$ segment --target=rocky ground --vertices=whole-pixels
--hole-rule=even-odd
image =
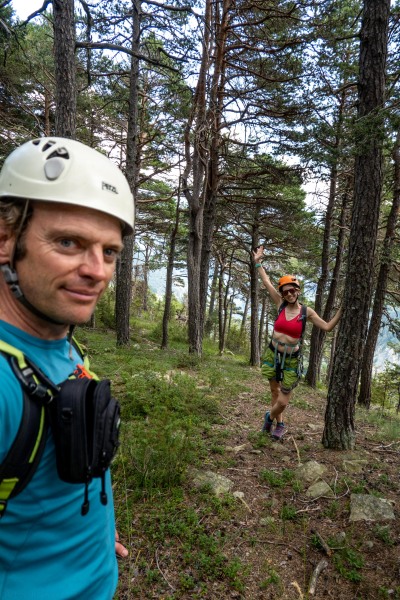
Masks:
[[[240,497],[246,509],[242,522],[230,525],[237,530],[237,535],[229,550],[232,555],[239,554],[250,567],[251,576],[247,580],[246,592],[237,596],[249,599],[273,598],[292,599],[310,598],[359,599],[400,598],[400,539],[399,472],[400,442],[379,441],[377,427],[357,420],[357,446],[354,452],[338,452],[324,449],[321,443],[326,397],[302,385],[295,391],[292,405],[285,414],[288,430],[282,444],[268,439],[261,448],[259,432],[265,410],[260,400],[264,394],[262,389],[238,395],[226,409],[224,429],[230,433],[225,443],[235,465],[216,471],[233,481],[233,491],[243,492]],[[321,497],[309,498],[312,481],[300,477],[300,465],[322,466],[319,480],[328,484]],[[365,499],[365,495],[383,506],[383,513],[372,508],[373,513],[358,515],[354,513],[356,501]],[[282,474],[294,470],[301,485],[282,485]]]
[[[249,600],[266,599],[291,599],[377,600],[387,598],[400,599],[400,541],[399,470],[400,442],[386,440],[379,436],[379,427],[357,419],[357,446],[353,452],[341,452],[324,449],[321,443],[326,396],[301,384],[295,391],[293,401],[286,414],[287,434],[281,444],[260,433],[266,407],[264,382],[256,376],[248,391],[239,393],[222,406],[221,418],[210,433],[222,447],[222,451],[211,453],[201,470],[192,475],[187,484],[187,503],[195,502],[195,496],[191,492],[198,476],[217,475],[219,483],[226,484],[235,500],[228,518],[221,520],[220,515],[209,515],[204,523],[210,536],[217,534],[224,539],[223,551],[228,560],[239,559],[243,566],[241,590],[227,584],[226,580],[214,580],[201,589],[182,590],[179,586],[180,570],[180,548],[169,545],[165,553],[160,549],[156,562],[163,579],[164,591],[157,585],[138,586],[134,594],[123,593],[123,585],[119,598],[206,599],[215,600],[233,598]],[[315,490],[315,479],[325,487]],[[309,476],[307,467],[318,469]]]

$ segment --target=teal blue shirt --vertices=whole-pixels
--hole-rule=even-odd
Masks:
[[[112,600],[117,584],[117,566],[115,552],[115,526],[110,475],[107,471],[106,489],[109,503],[105,506],[100,503],[101,479],[94,479],[89,486],[90,511],[84,516],[80,515],[85,485],[65,483],[59,479],[56,468],[54,443],[50,431],[42,459],[30,483],[19,495],[9,501],[4,515],[0,522],[0,600]],[[60,383],[72,373],[80,358],[70,345],[67,339],[48,341],[36,338],[0,320],[0,339],[23,351],[54,383]],[[21,389],[5,358],[0,355],[0,461],[4,458],[15,437],[20,423],[22,411],[22,394]]]

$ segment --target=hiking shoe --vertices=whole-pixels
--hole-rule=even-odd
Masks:
[[[269,433],[271,433],[272,426],[273,424],[273,420],[270,420],[270,413],[268,410],[265,415],[264,424],[263,422],[262,432]]]
[[[286,430],[285,426],[283,422],[279,423],[277,423],[277,424],[273,433],[272,432],[272,437],[276,440],[281,440],[286,431]]]

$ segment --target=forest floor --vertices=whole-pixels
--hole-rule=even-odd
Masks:
[[[264,389],[253,389],[252,393],[240,394],[225,407],[225,431],[229,431],[226,446],[243,448],[234,453],[236,464],[217,471],[234,480],[234,489],[244,492],[244,500],[248,508],[240,522],[232,522],[230,553],[239,554],[249,566],[245,592],[236,596],[250,599],[267,598],[295,599],[312,597],[318,599],[332,598],[336,600],[393,598],[400,599],[400,520],[399,491],[400,444],[377,441],[377,426],[357,420],[357,443],[355,451],[346,453],[324,449],[321,443],[324,421],[326,397],[304,385],[300,385],[285,416],[288,430],[282,443],[268,439],[264,448],[259,448],[259,430],[263,420],[264,408],[260,401]],[[323,478],[330,484],[335,493],[335,498],[321,498],[311,501],[303,493],[284,483],[282,473],[295,470],[298,464],[315,460],[328,469]],[[362,521],[350,523],[350,493],[377,494],[393,503],[396,517],[395,521],[374,523]],[[367,463],[360,473],[350,475],[344,471],[343,462],[345,458],[368,459]],[[328,564],[318,577],[314,594],[309,594],[310,581],[317,566],[323,558]],[[276,480],[270,476],[263,482],[262,469],[276,473]],[[331,547],[324,552],[318,536]]]
[[[321,444],[327,396],[300,383],[286,412],[287,433],[281,443],[260,432],[266,408],[266,383],[255,370],[245,389],[221,401],[219,418],[204,435],[213,450],[207,457],[201,468],[229,478],[233,483],[229,502],[206,513],[200,510],[199,500],[189,476],[183,486],[184,504],[197,514],[205,535],[219,541],[226,564],[236,565],[237,571],[217,576],[214,564],[212,576],[207,579],[207,568],[202,564],[202,577],[198,577],[200,553],[191,558],[184,532],[166,535],[151,556],[145,531],[139,524],[146,509],[143,504],[136,507],[137,537],[133,536],[130,551],[130,566],[122,569],[118,598],[200,599],[276,599],[289,600],[310,599],[359,600],[400,599],[400,535],[399,474],[400,442],[386,439],[373,419],[356,418],[356,448],[352,453],[326,450]],[[394,508],[395,520],[350,522],[350,494],[371,494],[388,500]],[[334,496],[310,500],[306,495],[306,486],[301,486],[294,476],[297,466],[315,460],[326,468],[323,478],[332,488]],[[361,472],[349,474],[343,462],[347,459],[360,460]],[[153,580],[138,567],[140,555],[153,565]],[[325,565],[312,588],[311,584],[317,565]]]

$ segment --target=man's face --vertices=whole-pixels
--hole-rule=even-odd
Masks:
[[[68,324],[81,324],[89,320],[99,299],[105,290],[113,275],[118,255],[122,248],[121,226],[117,219],[95,210],[63,204],[53,204],[41,202],[35,202],[34,210],[25,235],[26,255],[16,263],[20,286],[27,300],[45,315],[58,322]]]

